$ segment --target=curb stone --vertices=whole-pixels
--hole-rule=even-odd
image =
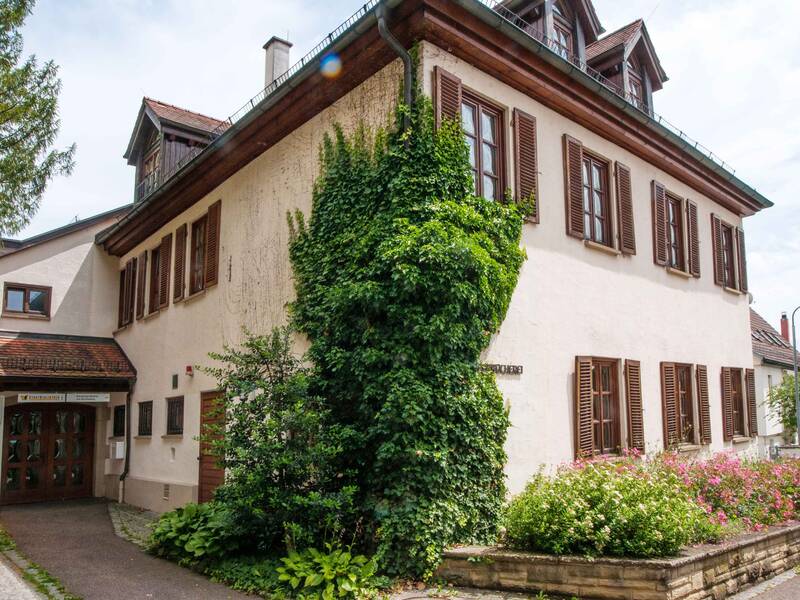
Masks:
[[[0,554],[7,560],[3,561],[20,576],[24,583],[31,591],[36,596],[45,600],[65,600],[69,597],[74,599],[74,596],[67,596],[51,581],[41,579],[42,574],[46,573],[37,565],[29,560],[15,549],[0,550]],[[30,579],[36,580],[40,586],[45,589],[46,595],[37,590],[31,582]]]

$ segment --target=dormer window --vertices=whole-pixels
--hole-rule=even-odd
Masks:
[[[629,102],[638,108],[644,110],[645,107],[643,82],[639,67],[635,58],[631,56],[626,63],[628,80],[626,90]]]
[[[553,3],[553,48],[555,52],[567,60],[569,60],[574,53],[573,32],[573,20],[571,15],[561,3]]]

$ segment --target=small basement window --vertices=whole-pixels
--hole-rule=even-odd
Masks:
[[[3,316],[41,318],[45,319],[50,317],[51,294],[52,287],[11,283],[4,283]]]

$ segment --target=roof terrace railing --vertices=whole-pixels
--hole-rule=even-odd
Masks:
[[[257,107],[262,102],[274,94],[297,73],[310,64],[318,63],[327,53],[331,47],[345,32],[375,9],[380,0],[368,0],[365,4],[329,34],[286,71],[244,104],[210,133],[212,143],[204,147],[198,147],[178,161],[168,170],[157,171],[154,176],[141,182],[136,189],[135,202],[141,202],[170,180],[174,175],[197,157],[228,129]],[[656,113],[639,98],[634,96],[590,66],[577,55],[567,53],[565,49],[543,31],[527,21],[495,0],[476,0],[480,3],[492,10],[506,22],[541,44],[555,55],[572,64],[631,106],[667,129],[722,168],[734,174],[736,170],[709,149],[690,137],[683,131]]]

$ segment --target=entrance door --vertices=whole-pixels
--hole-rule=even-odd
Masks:
[[[224,469],[219,466],[217,456],[213,454],[211,444],[206,441],[200,441],[199,468],[198,503],[207,502],[213,499],[213,493],[224,481]],[[217,392],[201,393],[201,436],[208,436],[208,425],[224,425],[225,421],[224,412],[220,411],[220,394]]]
[[[5,504],[84,497],[92,495],[94,427],[95,410],[91,407],[66,404],[22,404],[6,407],[4,417],[4,446],[2,458],[2,474],[0,492],[0,502]]]

